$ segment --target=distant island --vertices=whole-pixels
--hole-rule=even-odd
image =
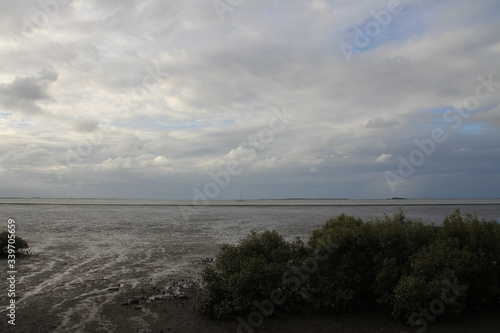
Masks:
[[[271,199],[267,198],[269,199],[256,199],[259,200],[312,200],[310,201],[317,200],[351,200],[348,198],[281,198]]]

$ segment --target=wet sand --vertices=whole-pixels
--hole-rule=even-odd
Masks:
[[[72,257],[70,251],[57,257],[47,255],[42,253],[28,258],[17,258],[16,305],[16,323],[15,328],[7,323],[6,308],[2,306],[0,314],[4,320],[0,324],[0,332],[140,332],[149,332],[147,323],[157,316],[153,313],[136,311],[130,319],[127,313],[129,306],[121,305],[131,299],[138,299],[142,306],[157,303],[147,300],[144,296],[154,296],[151,291],[154,286],[163,290],[169,286],[176,286],[178,282],[193,280],[203,267],[203,254],[216,252],[217,247],[205,248],[199,244],[191,247],[187,245],[180,247],[175,245],[146,249],[134,254],[130,253],[120,254],[113,251],[97,252],[92,255]],[[7,290],[7,281],[4,277],[0,284],[1,290]],[[127,331],[120,328],[122,323],[126,323]],[[194,296],[192,291],[189,300],[192,304]]]

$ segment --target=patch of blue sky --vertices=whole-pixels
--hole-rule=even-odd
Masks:
[[[416,125],[420,128],[430,128],[438,126],[445,127],[449,126],[449,121],[447,122],[444,115],[449,112],[453,112],[454,108],[451,106],[441,106],[443,107],[428,108],[414,111],[414,114],[417,115],[417,119],[421,119],[421,122]]]
[[[206,121],[190,120],[186,121],[179,121],[163,123],[159,126],[164,130],[173,130],[192,129],[199,129],[204,128],[209,126],[210,122]]]
[[[402,3],[401,11],[397,14],[390,13],[386,8],[381,8],[370,12],[366,20],[351,27],[344,32],[341,40],[351,46],[355,48],[356,53],[363,53],[391,43],[403,44],[410,40],[418,37],[424,35],[430,26],[434,14],[430,7],[415,7],[410,4]]]
[[[449,111],[453,111],[453,107],[451,106],[444,106],[446,107],[442,107],[430,108],[421,110],[421,112],[426,113],[428,113],[442,117],[443,114]]]
[[[166,130],[171,129],[177,129],[175,130],[184,129],[198,129],[207,128],[218,124],[231,125],[236,123],[236,119],[225,119],[221,120],[217,119],[207,119],[205,120],[194,120],[178,121],[170,123],[167,122],[162,124],[162,128]]]
[[[227,124],[232,125],[236,123],[236,120],[231,118],[227,119],[225,119],[221,121],[220,122],[224,124]]]
[[[444,129],[459,125],[458,132],[466,134],[480,134],[492,127],[486,122],[470,122],[469,120],[472,115],[481,112],[486,112],[491,110],[495,107],[488,106],[490,107],[479,108],[474,111],[460,110],[451,106],[442,106],[444,107],[429,108],[418,111],[416,111],[428,117],[426,121],[419,123],[416,127],[423,129],[429,129],[439,127]]]
[[[0,112],[0,117],[4,117],[4,118],[8,117],[12,115],[12,113],[8,112]]]
[[[17,123],[16,125],[19,127],[26,127],[30,126],[29,122],[22,121],[22,122]]]
[[[153,118],[145,118],[132,122],[116,122],[112,124],[123,129],[136,130],[142,129],[163,130],[175,130],[197,128],[201,128],[208,127],[211,123],[207,121],[197,120],[174,120],[169,117],[162,117],[160,118],[157,117]]]
[[[464,109],[464,110],[460,111],[460,110],[453,106],[449,105],[450,106],[446,106],[431,108],[423,109],[417,112],[434,115],[435,116],[437,121],[442,120],[443,120],[445,114],[449,112],[453,112],[458,115],[465,114],[470,115],[466,117],[468,118],[471,114],[472,115],[479,112],[487,112],[495,108],[495,106],[490,106],[479,108],[475,110],[468,111]]]
[[[415,37],[423,36],[429,28],[432,14],[423,9],[412,9],[409,6],[397,15],[393,15],[390,23],[387,27],[383,27],[378,37],[374,39],[374,47],[390,43],[400,43],[402,44]]]
[[[458,129],[460,133],[462,133],[470,135],[477,135],[482,133],[488,129],[490,124],[482,122],[478,122],[476,123],[468,124],[464,124]]]
[[[498,23],[498,19],[500,12],[500,1],[487,1],[481,4],[482,8],[481,15],[474,15],[469,18],[473,24],[478,24],[482,25],[486,23],[494,23],[494,24]]]

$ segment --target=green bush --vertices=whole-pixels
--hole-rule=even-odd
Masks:
[[[473,258],[472,253],[458,249],[454,240],[447,239],[445,240],[439,240],[420,250],[416,255],[411,258],[411,270],[401,277],[394,290],[394,296],[395,300],[392,311],[393,316],[398,319],[409,318],[415,313],[421,313],[420,309],[427,309],[433,301],[439,302],[440,299],[445,305],[444,311],[448,314],[458,315],[462,313],[465,308],[463,301],[469,294],[469,287],[462,284],[468,268],[472,262]],[[457,291],[455,295],[449,295],[450,283],[457,283]],[[453,297],[453,302],[444,302],[448,298]]]
[[[385,219],[366,223],[361,219],[343,214],[329,221],[320,229],[314,231],[308,244],[311,252],[316,250],[318,241],[336,243],[336,248],[332,253],[311,276],[311,284],[322,292],[317,296],[321,298],[319,304],[321,308],[338,312],[350,311],[359,308],[364,308],[376,305],[391,309],[394,302],[394,288],[403,274],[409,270],[409,258],[421,248],[433,242],[436,238],[437,230],[435,226],[426,226],[421,223],[408,220],[401,211],[392,217],[386,216]]]
[[[409,271],[410,267],[410,258],[422,248],[434,242],[437,236],[438,228],[432,225],[423,225],[421,222],[408,220],[401,211],[392,217],[386,216],[384,220],[379,220],[365,225],[371,238],[371,243],[370,254],[373,260],[374,279],[372,283],[372,291],[373,295],[376,299],[377,304],[387,309],[392,308],[394,303],[394,286],[398,283],[401,276]]]
[[[1,231],[0,234],[0,257],[7,257],[8,253],[8,242],[10,233],[7,231]],[[28,248],[28,245],[26,241],[20,237],[16,236],[15,237],[15,241],[13,245],[14,245],[17,254],[18,252],[19,254],[19,250]]]
[[[458,210],[446,217],[435,241],[431,244],[423,248],[411,258],[411,269],[403,275],[395,289],[395,295],[396,301],[393,307],[393,316],[400,318],[408,318],[415,313],[420,313],[419,309],[428,307],[433,302],[441,302],[445,305],[443,315],[460,315],[466,308],[494,308],[500,304],[500,271],[498,263],[500,256],[500,224],[494,221],[480,221],[477,216],[468,214],[463,218]],[[454,302],[447,302],[445,298],[451,298]],[[452,295],[449,289],[455,290]]]
[[[467,214],[463,218],[458,210],[444,220],[441,235],[442,240],[450,239],[453,240],[456,248],[464,253],[464,258],[466,255],[471,258],[461,272],[461,277],[470,287],[470,294],[467,300],[468,307],[489,308],[494,308],[500,304],[500,224],[494,221],[479,220],[476,215]]]
[[[494,309],[500,305],[500,225],[495,221],[481,221],[474,215],[467,214],[463,217],[458,210],[445,218],[442,226],[425,225],[418,221],[408,220],[401,211],[393,216],[370,222],[343,214],[329,220],[320,228],[313,231],[306,246],[301,241],[287,242],[275,231],[266,231],[260,234],[254,231],[237,245],[223,245],[215,262],[203,271],[204,295],[198,305],[203,312],[215,318],[232,313],[248,313],[255,310],[254,303],[269,299],[275,290],[282,291],[286,302],[272,311],[288,313],[300,310],[304,304],[310,304],[324,311],[343,312],[364,308],[383,308],[396,319],[406,321],[415,326],[425,325],[430,315],[446,317],[460,314],[467,309]]]
[[[245,238],[237,245],[222,245],[219,253],[214,264],[206,267],[202,274],[204,289],[204,294],[198,304],[198,308],[204,313],[216,319],[231,313],[247,313],[254,309],[254,301],[268,300],[273,291],[280,289],[286,302],[280,305],[280,312],[294,312],[303,301],[298,289],[285,282],[283,276],[294,267],[294,263],[300,260],[305,254],[304,244],[299,240],[290,243],[285,241],[276,231],[266,231],[260,234],[253,230],[250,235]]]
[[[314,294],[319,300],[318,306],[325,310],[329,310],[337,312],[343,312],[364,306],[369,294],[369,287],[372,280],[373,262],[368,251],[369,245],[369,239],[362,219],[342,214],[335,218],[328,220],[321,229],[314,230],[307,245],[313,253],[321,249],[327,244],[334,244],[330,255],[318,265],[317,269],[310,275],[310,283],[318,292]]]

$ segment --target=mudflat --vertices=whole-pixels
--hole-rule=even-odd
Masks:
[[[88,274],[82,274],[80,280],[76,271],[73,279],[67,280],[68,272],[73,272],[72,267],[89,269],[90,262],[75,266],[70,263],[56,263],[51,270],[37,276],[37,281],[30,282],[41,287],[34,292],[28,293],[26,299],[19,297],[16,312],[16,326],[8,325],[4,310],[0,327],[0,332],[121,332],[184,332],[246,332],[409,332],[424,332],[424,331],[394,322],[381,313],[375,312],[359,312],[341,315],[327,315],[316,312],[310,309],[293,317],[271,318],[264,317],[261,322],[246,316],[235,316],[219,320],[212,320],[201,314],[196,308],[196,301],[200,294],[198,274],[204,266],[203,260],[191,262],[189,271],[173,272],[163,278],[155,279],[134,279],[133,267],[128,275],[122,278],[115,276],[101,276],[90,280]],[[425,332],[447,333],[468,332],[496,332],[500,327],[500,312],[467,314],[450,321],[442,321],[430,322]],[[39,257],[22,259],[26,262],[43,259]],[[23,286],[22,280],[18,286],[21,291]]]

